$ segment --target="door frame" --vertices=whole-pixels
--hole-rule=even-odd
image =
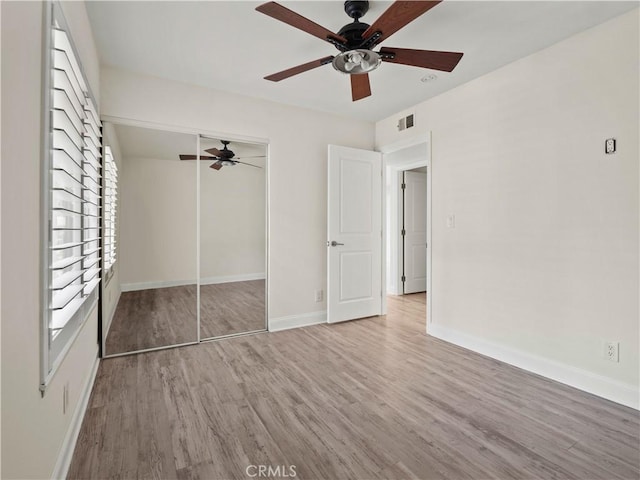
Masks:
[[[427,170],[427,204],[426,208],[427,216],[426,234],[427,242],[426,268],[427,284],[427,302],[425,326],[432,321],[432,274],[431,270],[432,262],[432,179],[433,175],[432,168],[432,151],[431,130],[424,134],[418,135],[387,144],[378,146],[378,150],[383,154],[383,195],[387,195],[387,185],[397,185],[399,181],[399,176],[402,171],[425,166]],[[382,307],[383,315],[387,313],[387,303],[386,299],[387,291],[387,260],[386,256],[387,246],[387,201],[382,201],[382,225],[383,229],[382,248],[383,255],[382,270],[382,286],[383,290]],[[390,155],[425,144],[426,158],[417,160],[406,160],[395,161]]]

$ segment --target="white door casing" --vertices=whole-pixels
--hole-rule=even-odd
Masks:
[[[427,262],[426,258],[427,250],[426,246],[427,228],[427,196],[426,192],[427,184],[427,173],[407,171],[404,174],[404,229],[405,233],[403,242],[404,254],[404,287],[403,294],[414,293],[427,291]]]
[[[328,265],[327,280],[327,322],[332,323],[382,314],[382,155],[376,152],[337,146],[329,144],[328,155],[328,225],[327,248]]]

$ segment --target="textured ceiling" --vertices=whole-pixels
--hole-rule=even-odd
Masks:
[[[156,1],[89,1],[87,6],[102,63],[131,71],[337,114],[346,117],[375,121],[462,84],[638,6],[636,2],[587,1],[508,2],[448,0],[440,4],[383,42],[381,46],[465,52],[457,69],[449,73],[387,63],[370,74],[372,96],[352,103],[349,79],[328,65],[276,83],[263,80],[266,75],[338,52],[331,45],[253,10],[262,2],[227,1],[174,2]],[[350,21],[343,9],[343,2],[329,1],[280,2],[285,6],[334,31]],[[372,23],[392,2],[371,2],[370,10],[362,21]],[[437,80],[421,83],[421,77],[436,73]]]

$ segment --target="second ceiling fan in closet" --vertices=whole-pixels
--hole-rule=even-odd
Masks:
[[[234,166],[237,164],[247,165],[256,168],[263,168],[259,166],[240,161],[240,159],[253,158],[265,158],[265,156],[235,157],[235,153],[227,147],[232,142],[225,140],[220,140],[223,145],[222,150],[215,148],[210,148],[204,151],[210,155],[199,155],[200,160],[215,160],[215,162],[209,166],[215,170],[219,170],[225,166]],[[198,155],[181,154],[179,156],[180,160],[198,160]]]

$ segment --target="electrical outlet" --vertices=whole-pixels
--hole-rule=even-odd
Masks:
[[[316,290],[315,295],[315,302],[317,302],[318,303],[323,301],[323,291],[321,288],[320,290]]]
[[[605,358],[613,362],[619,362],[619,342],[605,342]]]

